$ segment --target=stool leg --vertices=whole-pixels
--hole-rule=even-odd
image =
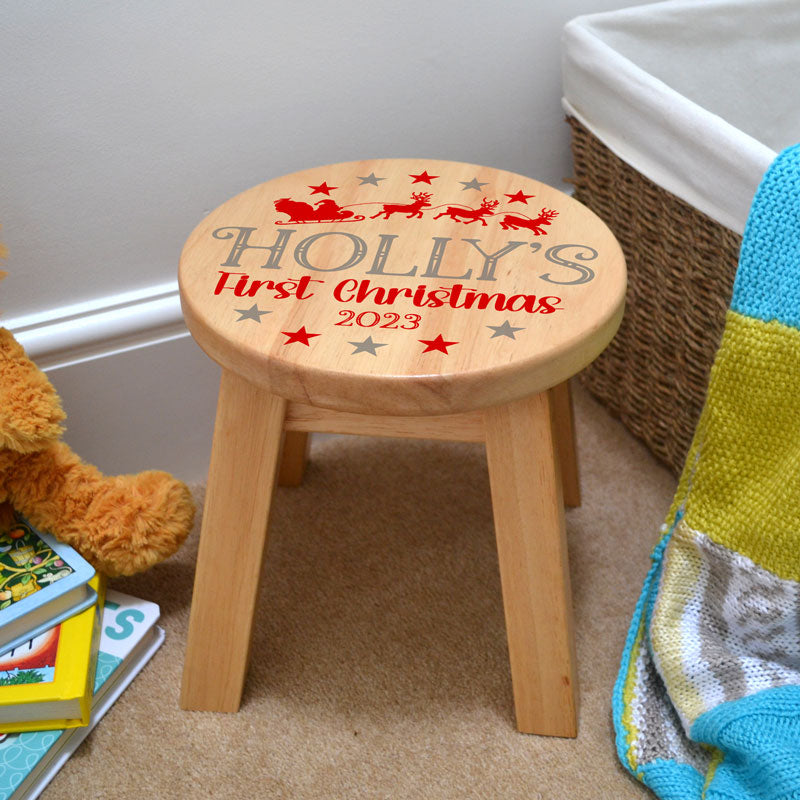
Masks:
[[[235,711],[239,708],[249,657],[252,624],[267,534],[267,524],[279,455],[286,402],[224,369],[220,389],[190,618],[181,694],[181,708],[192,710]]]
[[[304,432],[292,431],[285,431],[283,449],[278,476],[278,485],[283,486],[298,486],[302,484],[310,447],[310,435]]]
[[[578,507],[581,503],[581,498],[575,434],[573,405],[569,382],[567,381],[549,389],[561,474],[564,504],[568,507]]]
[[[577,692],[570,584],[560,476],[551,420],[549,392],[543,393],[485,411],[486,442],[517,724],[520,732],[569,737],[577,736],[576,700]]]

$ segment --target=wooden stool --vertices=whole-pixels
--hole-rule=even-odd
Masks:
[[[626,280],[623,255],[608,227],[582,205],[550,187],[520,175],[466,163],[412,159],[338,163],[277,178],[234,197],[207,216],[189,237],[180,260],[180,291],[186,324],[202,349],[223,367],[183,676],[181,704],[184,709],[237,711],[248,663],[252,624],[275,479],[294,485],[301,480],[310,431],[478,441],[486,442],[518,730],[558,736],[576,736],[576,673],[562,495],[572,505],[579,501],[567,380],[597,356],[612,338],[622,318]]]

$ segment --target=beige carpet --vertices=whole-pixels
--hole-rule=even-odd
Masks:
[[[141,577],[112,582],[115,588],[160,603],[167,642],[46,790],[45,798],[377,798],[501,798],[533,800],[622,800],[649,796],[616,762],[610,716],[610,695],[627,627],[648,563],[648,554],[671,499],[675,480],[601,407],[576,386],[575,395],[584,506],[567,513],[577,632],[581,697],[580,732],[576,741],[520,735],[515,730],[485,456],[481,445],[347,437],[316,439],[304,486],[277,491],[249,677],[240,713],[232,715],[180,711],[178,697],[198,531],[180,554]]]

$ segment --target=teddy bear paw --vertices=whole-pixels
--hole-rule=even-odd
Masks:
[[[195,510],[193,498],[187,486],[167,473],[159,471],[148,471],[142,473],[111,478],[100,488],[90,504],[87,517],[83,520],[80,541],[73,544],[99,571],[111,577],[135,574],[145,570],[176,552],[192,528]]]

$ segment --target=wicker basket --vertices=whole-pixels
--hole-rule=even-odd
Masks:
[[[721,336],[738,261],[741,236],[719,224],[641,175],[609,150],[574,118],[567,118],[572,128],[575,197],[599,215],[615,233],[626,255],[629,281],[625,316],[616,337],[606,351],[580,375],[582,383],[677,475],[683,465],[704,400],[711,366]]]

